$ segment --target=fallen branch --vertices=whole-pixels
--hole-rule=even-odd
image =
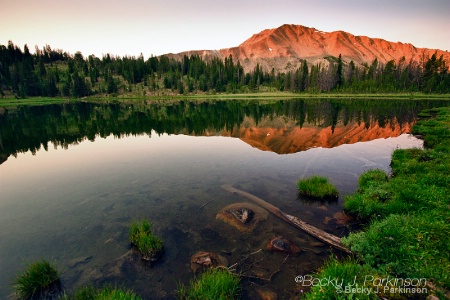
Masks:
[[[214,198],[209,201],[208,201],[201,206],[200,209],[204,208],[204,207],[218,198],[219,197],[214,197]]]
[[[209,201],[204,204],[200,207],[200,209],[204,208],[204,207],[213,201],[215,200],[213,199]]]
[[[222,185],[221,187],[226,190],[232,193],[236,193],[256,203],[270,212],[287,223],[291,225],[304,231],[314,237],[334,247],[347,253],[352,253],[350,249],[343,245],[341,239],[338,237],[328,233],[307,223],[296,217],[288,214],[282,211],[278,208],[258,197],[254,195],[244,191],[235,188],[230,185]]]

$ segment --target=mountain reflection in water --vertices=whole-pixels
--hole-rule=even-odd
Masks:
[[[385,127],[381,127],[378,122],[370,121],[368,123],[353,121],[345,125],[340,120],[334,127],[330,126],[322,126],[305,123],[301,128],[292,120],[281,118],[274,120],[267,118],[261,120],[260,125],[256,126],[251,118],[247,117],[242,124],[247,124],[230,132],[230,136],[239,138],[248,144],[261,150],[274,152],[280,154],[285,154],[294,153],[307,150],[314,147],[331,148],[345,144],[352,144],[358,142],[363,142],[381,138],[395,137],[410,132],[410,123],[403,124],[399,124],[396,119],[386,122]]]
[[[216,101],[157,101],[122,103],[95,103],[81,102],[57,105],[35,106],[24,106],[0,109],[0,163],[4,162],[9,156],[28,151],[34,153],[42,147],[47,150],[49,143],[66,148],[70,145],[79,143],[87,139],[93,141],[97,137],[136,135],[145,134],[151,136],[152,130],[158,134],[180,134],[200,136],[227,136],[239,138],[254,147],[281,154],[299,152],[315,147],[333,148],[338,145],[398,136],[409,131],[418,113],[423,109],[448,105],[449,101],[403,100],[331,100],[312,99],[304,100],[262,101],[256,100]]]

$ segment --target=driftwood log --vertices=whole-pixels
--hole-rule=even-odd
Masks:
[[[254,195],[244,191],[235,188],[230,185],[222,185],[221,187],[229,192],[238,194],[256,203],[277,217],[291,225],[302,230],[321,241],[326,243],[334,247],[347,253],[352,253],[350,249],[343,245],[341,239],[338,237],[328,233],[307,223],[296,217],[288,214],[282,211],[278,208],[273,205]]]

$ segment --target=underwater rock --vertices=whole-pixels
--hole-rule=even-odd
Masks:
[[[161,258],[163,253],[163,249],[157,251],[155,251],[148,254],[142,254],[142,256],[141,258],[146,261],[153,262],[155,262]]]
[[[238,209],[232,209],[227,211],[230,213],[238,220],[242,223],[245,224],[251,221],[253,217],[254,212],[250,209],[246,208],[242,208]]]
[[[222,220],[224,222],[233,226],[242,232],[250,232],[254,230],[259,222],[266,220],[268,216],[268,212],[262,208],[256,205],[249,203],[235,203],[225,207],[216,215],[216,219]]]
[[[318,209],[323,211],[327,211],[329,209],[324,205],[319,206],[317,207]]]
[[[226,267],[228,266],[228,260],[224,257],[216,253],[212,252],[199,251],[193,255],[192,255],[190,263],[191,265],[191,269],[194,273],[198,271],[200,269],[211,267],[223,266]]]
[[[256,289],[257,294],[259,295],[262,300],[275,300],[277,299],[277,295],[273,290],[263,287]]]
[[[332,221],[334,221],[334,219],[329,217],[325,217],[323,223],[323,224],[327,225]]]
[[[347,225],[352,219],[352,217],[346,214],[342,211],[334,214],[332,218],[328,217],[325,217],[323,223],[323,224],[327,225],[330,224],[334,224],[338,225],[343,226]]]
[[[280,236],[277,236],[270,241],[267,246],[267,249],[273,251],[277,251],[286,253],[290,254],[294,254],[298,253],[302,251],[297,245],[288,239],[284,237]]]
[[[352,219],[352,217],[346,214],[342,211],[334,214],[333,217],[335,218],[337,226],[338,225],[347,225]]]

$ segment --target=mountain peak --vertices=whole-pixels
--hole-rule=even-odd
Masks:
[[[330,32],[325,32],[315,28],[292,24],[284,24],[277,28],[267,29],[255,34],[238,46],[217,51],[198,51],[198,54],[205,58],[212,57],[226,58],[230,55],[239,60],[246,71],[252,71],[258,63],[266,71],[274,70],[278,72],[292,71],[299,67],[302,61],[306,60],[309,64],[327,64],[331,56],[337,58],[340,54],[343,60],[348,63],[352,61],[357,64],[371,64],[375,58],[381,63],[386,63],[391,60],[398,62],[403,59],[407,63],[422,63],[424,57],[431,57],[435,52],[439,58],[442,54],[445,60],[450,60],[450,52],[435,49],[417,48],[408,43],[387,41],[383,39],[364,36],[356,36],[342,30]]]

